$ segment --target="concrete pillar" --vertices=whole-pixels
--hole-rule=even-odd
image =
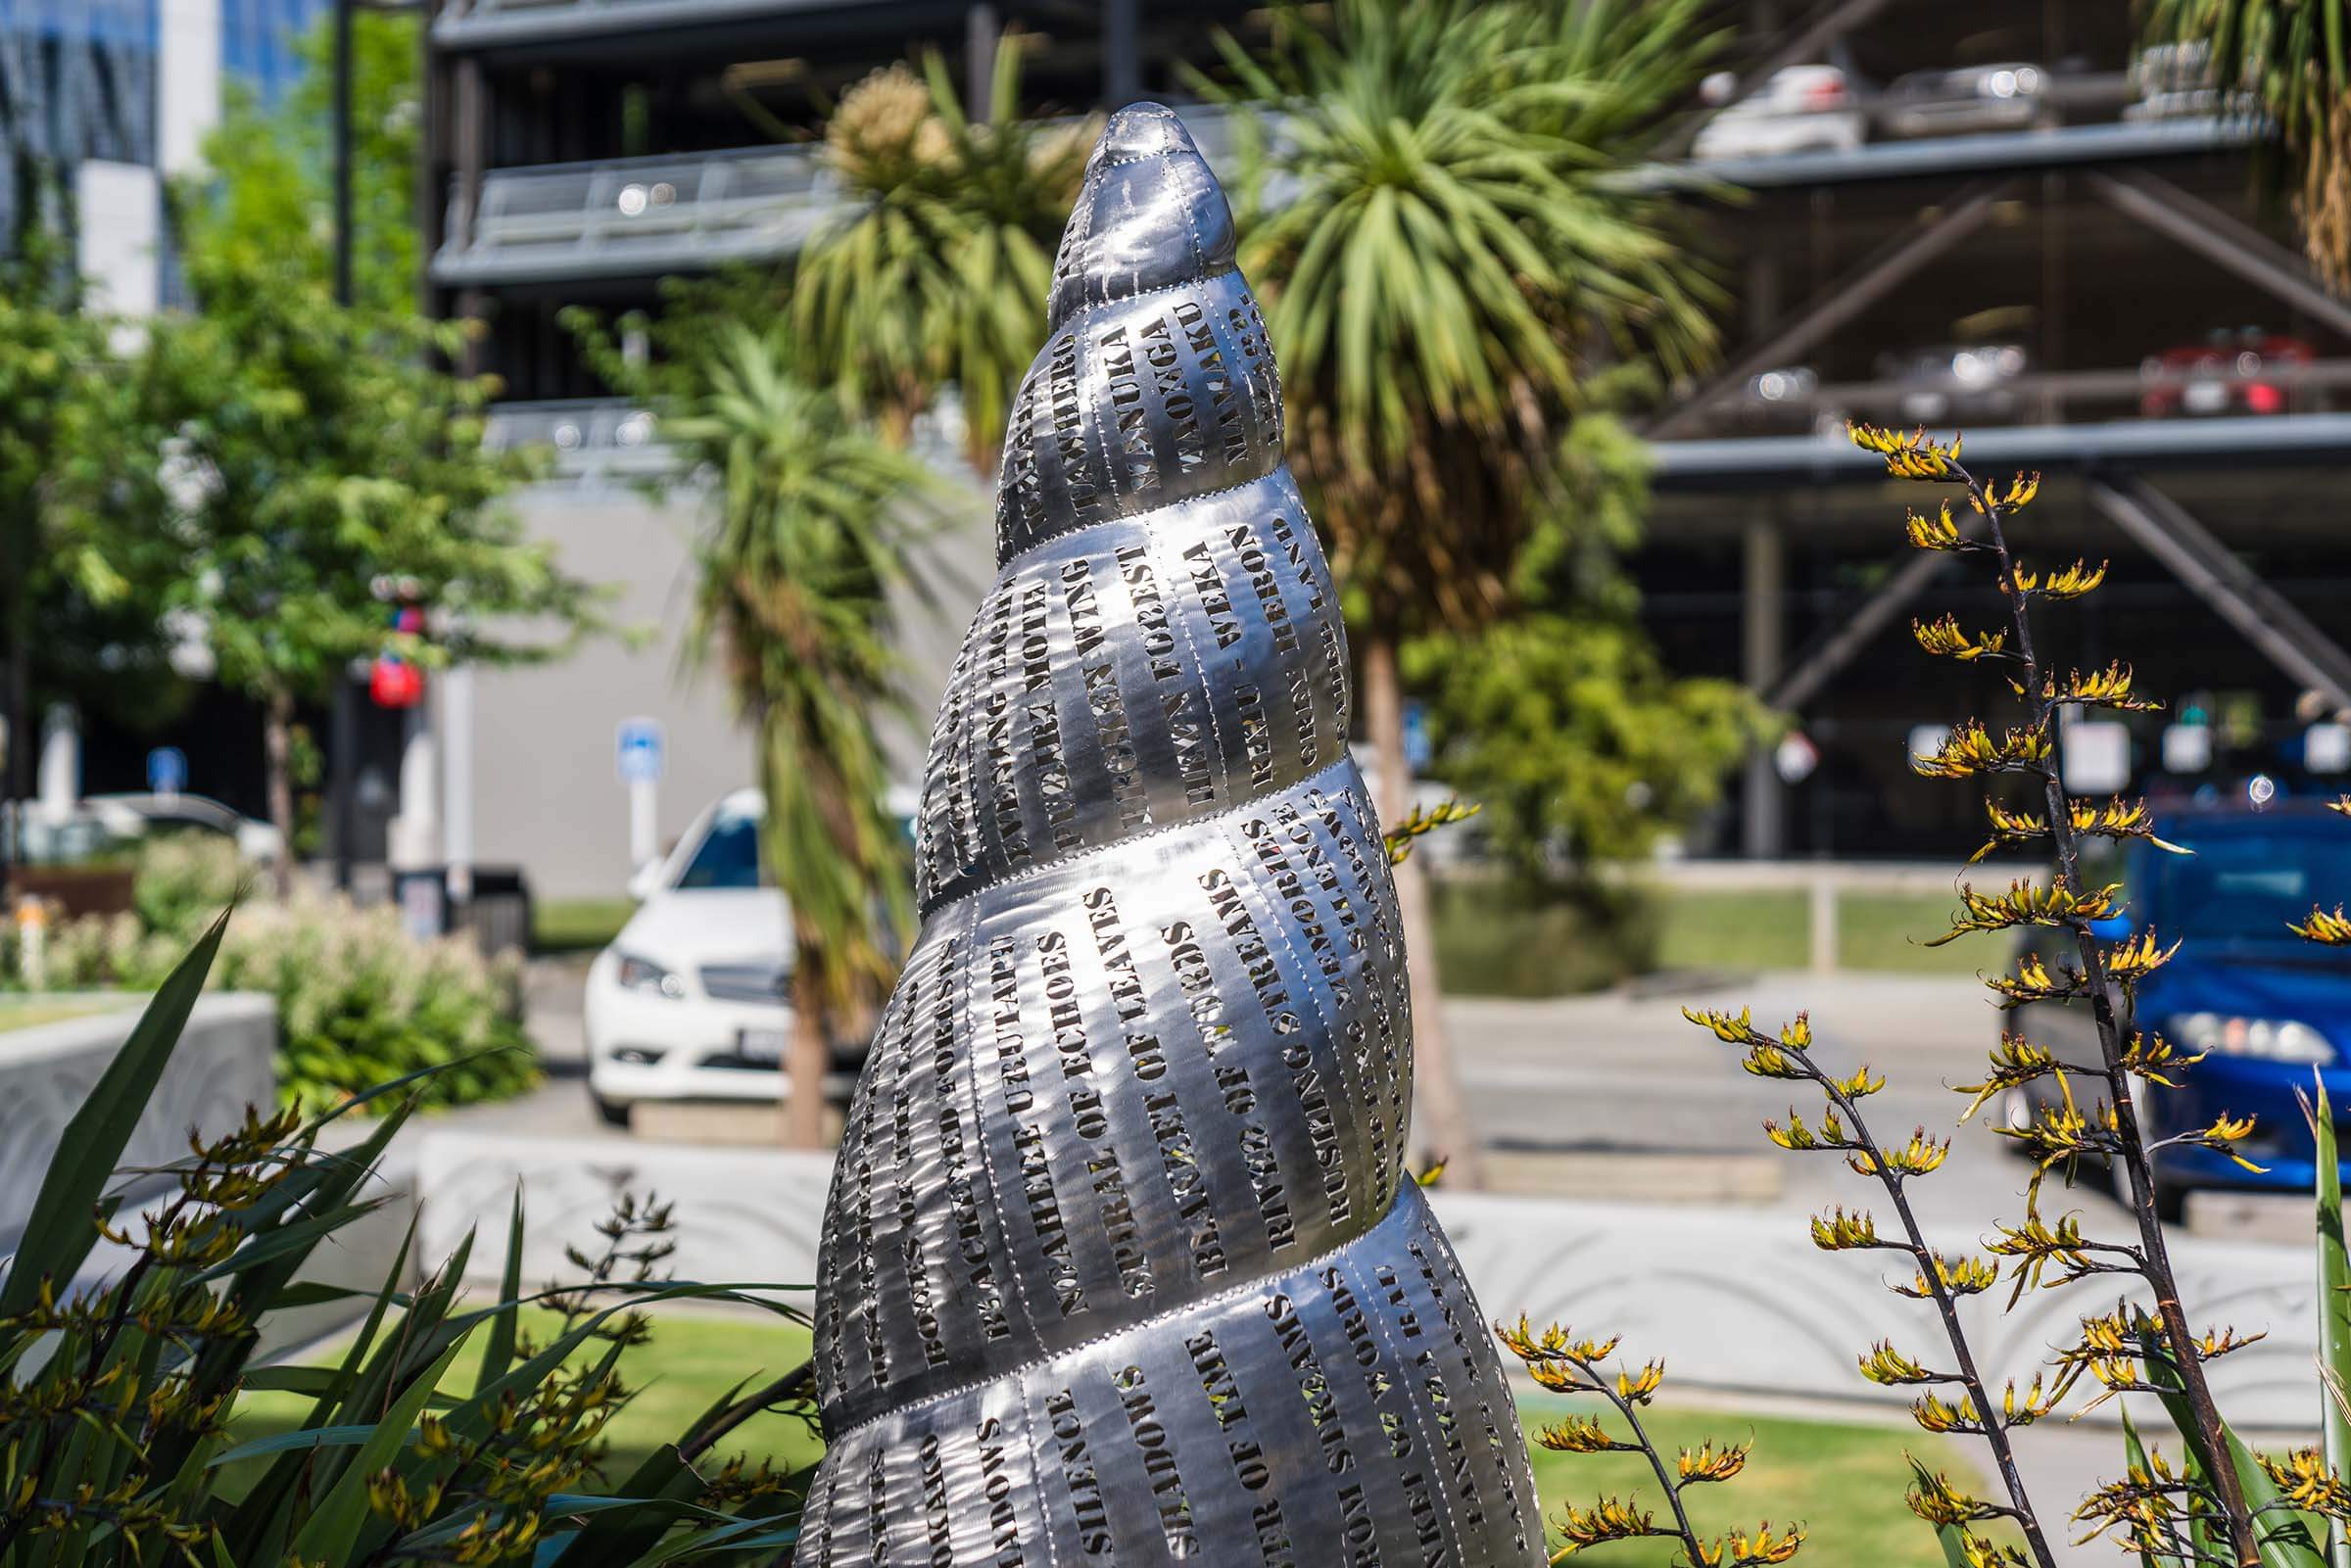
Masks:
[[[166,178],[191,173],[202,166],[202,142],[218,123],[221,114],[221,0],[163,0],[157,10],[159,77],[157,86],[156,167]]]
[[[474,672],[470,666],[456,666],[441,675],[438,710],[443,769],[443,833],[449,894],[454,906],[471,901],[474,856]]]
[[[1103,0],[1103,60],[1105,107],[1114,111],[1139,99],[1142,95],[1138,0]]]
[[[975,123],[991,119],[990,93],[1001,36],[1001,23],[995,4],[981,3],[970,6],[967,13],[967,77],[965,110]]]
[[[81,765],[78,712],[70,704],[59,703],[49,707],[43,725],[38,763],[38,810],[41,817],[52,824],[68,821],[81,794]]]
[[[1759,695],[1767,693],[1780,679],[1785,649],[1785,541],[1782,526],[1774,519],[1754,519],[1745,529],[1743,554],[1742,673],[1745,684]],[[1785,854],[1785,792],[1768,751],[1759,747],[1748,758],[1743,806],[1743,852],[1751,858],[1775,858]]]
[[[408,710],[398,776],[398,813],[391,824],[388,859],[396,871],[436,865],[440,858],[439,771],[434,732],[426,712],[422,707]]]

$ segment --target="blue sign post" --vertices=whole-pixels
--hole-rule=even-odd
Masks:
[[[188,763],[184,752],[175,747],[165,746],[152,749],[148,754],[146,774],[150,792],[162,795],[174,795],[185,790],[189,776]]]
[[[659,720],[648,718],[631,718],[619,722],[616,735],[616,771],[621,782],[629,784],[657,782],[663,774],[665,762],[664,731]]]
[[[663,727],[658,719],[640,717],[621,720],[616,731],[616,772],[629,794],[630,861],[632,868],[643,869],[658,855],[657,784],[665,766],[665,738]]]

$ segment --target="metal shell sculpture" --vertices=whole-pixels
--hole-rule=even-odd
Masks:
[[[1412,1034],[1398,916],[1379,828],[1348,747],[1349,675],[1336,592],[1281,451],[1280,394],[1263,321],[1234,261],[1232,215],[1176,117],[1148,103],[1115,115],[1092,158],[1054,268],[1047,341],[1018,397],[998,489],[998,577],[968,635],[936,722],[917,832],[922,932],[882,1021],[845,1126],[823,1226],[814,1361],[829,1449],[811,1484],[794,1562],[804,1568],[950,1564],[1486,1565],[1540,1562],[1541,1525],[1515,1410],[1478,1307],[1404,1162]]]

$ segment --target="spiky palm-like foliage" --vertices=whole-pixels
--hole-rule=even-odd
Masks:
[[[851,209],[803,251],[792,300],[792,320],[810,364],[822,366],[846,404],[902,441],[912,422],[949,383],[961,393],[967,455],[978,470],[991,471],[1001,445],[1011,394],[1042,335],[1054,245],[1080,178],[1094,127],[1019,119],[1020,47],[1000,48],[984,121],[967,116],[936,52],[926,58],[921,75],[900,65],[879,71],[845,94],[827,129],[827,159],[847,187]]]
[[[2147,35],[2150,41],[2201,44],[2210,50],[2209,80],[2226,91],[2248,89],[2261,110],[2276,121],[2280,142],[2276,155],[2260,160],[2263,182],[2294,194],[2309,258],[2335,292],[2351,286],[2351,19],[2342,0],[2149,0]]]
[[[821,1140],[821,1084],[833,1035],[891,975],[891,960],[882,932],[907,930],[912,913],[903,840],[885,808],[886,771],[876,719],[898,701],[889,590],[904,579],[910,518],[932,481],[920,463],[859,425],[834,394],[793,374],[785,346],[741,327],[721,337],[697,375],[700,385],[665,430],[672,442],[716,474],[715,518],[699,548],[700,584],[695,608],[696,643],[721,667],[741,711],[756,728],[758,771],[767,801],[763,847],[769,871],[791,904],[795,945],[788,1135],[797,1145]]]
[[[1380,757],[1378,791],[1391,820],[1410,803],[1396,646],[1412,631],[1478,625],[1511,607],[1510,577],[1548,486],[1561,426],[1575,412],[1601,348],[1674,374],[1703,363],[1714,347],[1709,277],[1681,243],[1681,219],[1666,201],[1606,178],[1639,155],[1651,126],[1692,84],[1712,45],[1697,0],[1477,3],[1464,0],[1340,0],[1329,32],[1282,17],[1271,55],[1258,60],[1225,39],[1228,104],[1282,104],[1278,135],[1243,134],[1251,190],[1281,199],[1244,222],[1244,267],[1272,284],[1266,307],[1290,416],[1289,448],[1318,502],[1363,657],[1367,733]],[[1451,1091],[1419,876],[1409,861],[1400,873],[1427,1117],[1433,1136],[1475,1181],[1475,1155]]]

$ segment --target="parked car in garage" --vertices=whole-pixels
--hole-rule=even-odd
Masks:
[[[1909,138],[2027,129],[2041,123],[2046,113],[2049,73],[2032,63],[2007,63],[1965,68],[1919,71],[1897,77],[1887,88],[1878,105],[1881,125],[1891,137]]]
[[[2260,112],[2252,81],[2253,57],[2248,51],[2246,79],[2233,91],[2223,93],[2212,65],[2210,45],[2201,40],[2153,44],[2134,58],[2128,76],[2135,100],[2120,112],[2127,122],[2227,115],[2234,117],[2250,116]]]
[[[2240,414],[2268,415],[2288,412],[2295,401],[2294,373],[2316,361],[2317,351],[2310,342],[2253,326],[2231,331],[2216,331],[2201,342],[2174,347],[2142,361],[2141,414],[2148,418]]]
[[[1720,110],[1703,126],[1691,147],[1694,158],[1703,161],[1770,157],[1810,150],[1851,150],[1866,142],[1866,119],[1847,72],[1830,65],[1808,65],[1782,68],[1749,96]]]
[[[1880,379],[1895,385],[1901,421],[1932,424],[1957,419],[2005,419],[2013,415],[2017,399],[2011,384],[2031,367],[2029,352],[2015,341],[1935,345],[1879,356],[1876,369]]]
[[[2162,1148],[2154,1157],[2159,1206],[2167,1217],[2179,1218],[2188,1192],[2209,1187],[2309,1192],[2315,1179],[2315,1146],[2294,1095],[2321,1076],[2335,1107],[2351,1109],[2351,954],[2308,943],[2286,928],[2321,904],[2330,909],[2351,895],[2351,824],[2313,803],[2288,803],[2258,812],[2238,809],[2183,812],[2157,821],[2157,835],[2193,852],[2183,856],[2135,843],[2123,860],[2127,901],[2106,939],[2151,931],[2164,943],[2183,941],[2177,955],[2138,986],[2136,1022],[2204,1060],[2185,1069],[2178,1089],[2135,1085],[2134,1102],[2150,1142],[2210,1124],[2223,1114],[2255,1117],[2255,1133],[2237,1147],[2260,1169],[2248,1171],[2215,1151],[2188,1147]],[[2001,1025],[2075,1061],[2096,1061],[2097,1046],[2087,1010],[2041,1002],[2003,1017]],[[2009,1126],[2022,1126],[2058,1092],[2050,1079],[2007,1091],[1999,1112]],[[2071,944],[2062,932],[2036,931],[2025,944],[2056,962]],[[2077,1097],[2098,1090],[2077,1082]]]

